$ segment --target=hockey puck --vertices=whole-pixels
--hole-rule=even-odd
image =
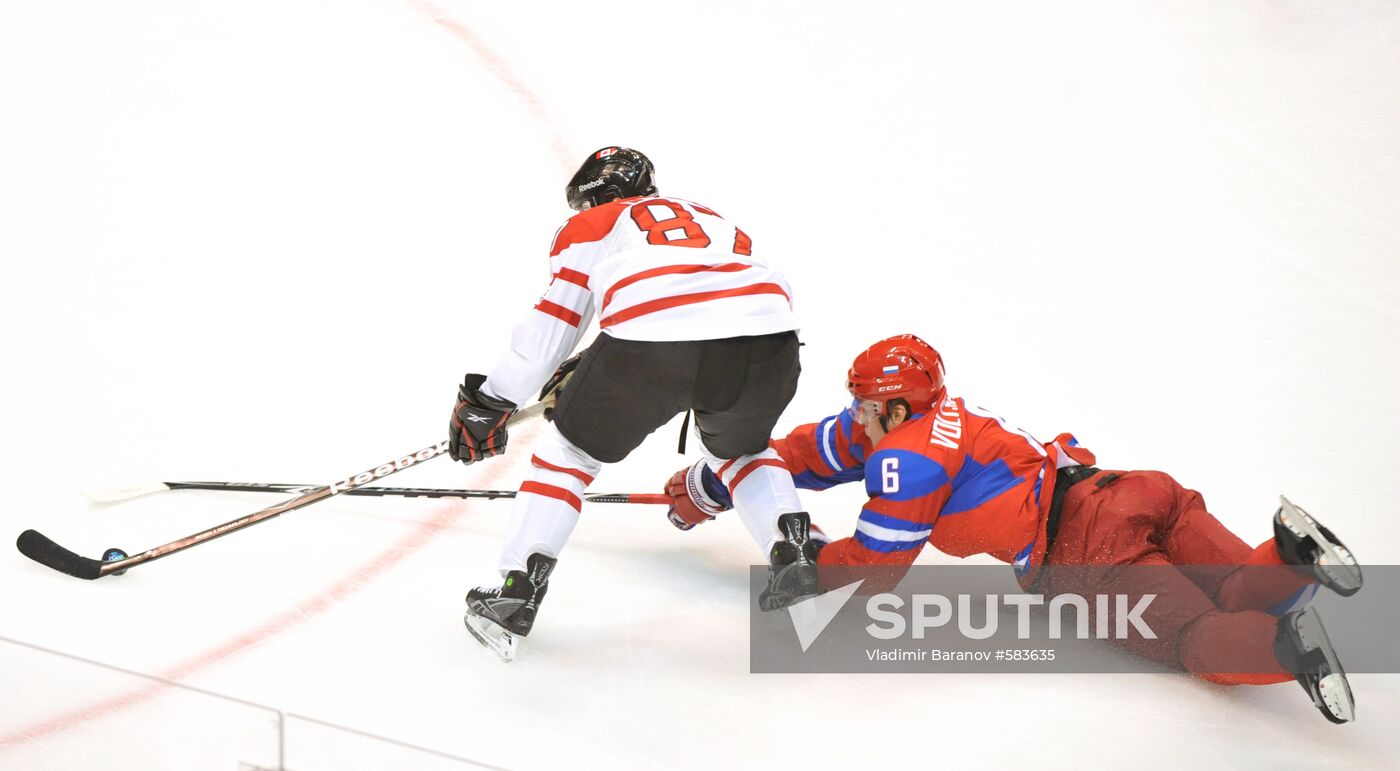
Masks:
[[[102,562],[114,562],[129,558],[129,555],[121,549],[115,548],[109,548],[103,553]],[[114,571],[111,575],[119,576],[124,574],[126,570]]]

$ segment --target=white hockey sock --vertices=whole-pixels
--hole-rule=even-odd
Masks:
[[[498,568],[503,578],[511,570],[525,571],[529,554],[541,553],[551,557],[558,557],[578,521],[581,508],[581,496],[602,467],[601,463],[568,442],[551,422],[542,432],[534,447],[530,477],[523,483],[515,500]]]
[[[730,491],[736,511],[761,551],[766,561],[773,544],[782,537],[776,525],[778,517],[784,513],[802,511],[802,506],[789,471],[778,454],[771,447],[763,452],[730,460],[723,460],[706,453],[706,462]]]

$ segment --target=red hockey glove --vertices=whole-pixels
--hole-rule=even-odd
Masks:
[[[718,481],[702,459],[689,467],[678,471],[669,479],[665,487],[665,493],[673,499],[667,513],[668,520],[680,530],[688,530],[702,522],[714,519],[715,515],[733,507],[727,499],[727,493],[714,488]],[[712,483],[707,488],[707,473]]]
[[[449,454],[453,460],[468,464],[505,452],[508,438],[506,423],[517,407],[513,402],[487,395],[480,390],[487,377],[477,374],[467,374],[459,392],[449,429]]]

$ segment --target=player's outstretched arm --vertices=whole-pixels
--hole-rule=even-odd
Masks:
[[[848,412],[843,410],[818,422],[799,426],[783,438],[774,440],[770,443],[782,458],[792,474],[796,486],[803,489],[822,490],[844,483],[864,480],[865,458],[873,449],[861,426],[853,422]]]
[[[858,425],[853,425],[838,414],[818,422],[799,426],[786,436],[769,442],[792,474],[797,488],[823,490],[838,484],[864,479],[864,465],[857,460],[868,450],[868,441]],[[678,529],[687,530],[733,507],[731,496],[716,474],[702,460],[675,472],[666,483],[664,490],[673,500],[667,517]]]

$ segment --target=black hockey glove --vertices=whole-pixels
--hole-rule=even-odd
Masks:
[[[580,363],[583,353],[579,353],[563,361],[543,387],[539,395],[538,401],[547,405],[542,416],[547,420],[552,420],[554,407],[564,387]]]
[[[449,429],[449,454],[453,460],[468,464],[502,453],[506,450],[508,435],[506,424],[517,407],[513,402],[489,396],[480,390],[487,377],[479,374],[467,374],[460,388]]]

